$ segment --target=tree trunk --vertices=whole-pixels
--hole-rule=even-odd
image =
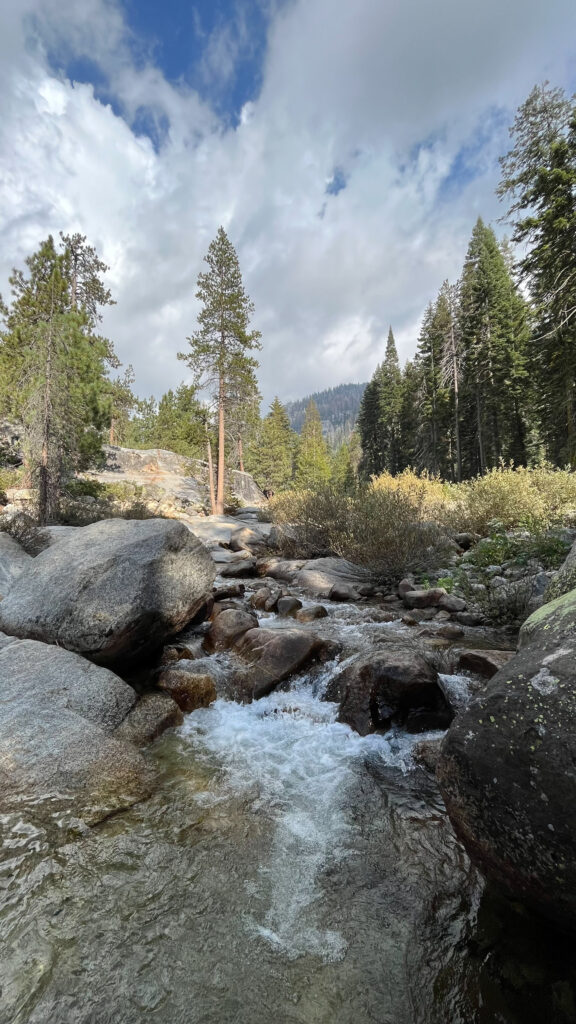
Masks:
[[[109,440],[110,445],[115,445],[115,420],[112,418],[110,423]]]
[[[477,385],[476,392],[476,409],[477,425],[478,447],[479,469],[480,474],[484,474],[485,470],[485,459],[482,427],[481,404],[479,385]]]
[[[451,329],[451,344],[452,350],[453,372],[454,417],[457,471],[456,476],[459,483],[462,481],[462,465],[459,414],[459,371],[454,332],[454,327],[452,322]]]
[[[49,447],[51,428],[51,400],[52,368],[52,323],[49,323],[46,358],[46,375],[44,389],[41,436],[41,445],[39,475],[38,513],[39,524],[44,527],[48,521],[50,501],[50,486]]]
[[[216,512],[216,504],[214,482],[214,473],[211,443],[207,433],[207,454],[209,477],[209,488],[210,496],[211,512],[214,516]]]
[[[217,484],[216,507],[216,514],[222,515],[224,512],[224,489],[225,467],[225,426],[224,403],[224,383],[221,375],[220,379],[218,407],[218,461]]]
[[[239,466],[240,472],[244,473],[243,446],[242,437],[238,437],[238,452]]]

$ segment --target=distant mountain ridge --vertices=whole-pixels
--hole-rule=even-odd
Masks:
[[[349,438],[356,422],[363,394],[366,387],[365,383],[357,384],[352,383],[339,385],[311,395],[296,401],[290,402],[285,405],[292,427],[296,432],[300,434],[304,421],[306,408],[312,398],[317,406],[322,422],[324,435],[331,446],[337,447]]]

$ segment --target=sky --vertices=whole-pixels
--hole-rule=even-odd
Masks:
[[[103,328],[124,364],[133,364],[138,394],[158,396],[187,377],[185,365],[176,359],[197,324],[196,280],[209,244],[222,224],[237,251],[246,290],[256,306],[252,325],[263,333],[259,377],[265,405],[277,394],[285,402],[343,382],[368,380],[382,356],[390,323],[403,361],[415,353],[421,316],[445,279],[458,278],[472,228],[479,214],[503,234],[503,208],[493,193],[499,177],[498,156],[509,149],[508,125],[534,85],[547,79],[573,93],[576,88],[576,4],[569,0],[295,0],[0,0],[0,292],[9,299],[8,275],[50,234],[82,232],[109,266],[107,280],[117,304],[106,311]]]

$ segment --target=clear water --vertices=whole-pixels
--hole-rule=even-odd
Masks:
[[[411,759],[415,738],[398,733],[361,738],[336,721],[336,707],[319,699],[334,665],[318,676],[297,679],[290,689],[248,706],[223,701],[187,717],[184,727],[161,738],[147,753],[160,775],[154,798],[90,830],[66,831],[51,820],[33,824],[14,815],[4,819],[0,871],[1,1024],[384,1024],[523,1024],[576,1021],[571,944],[550,936],[486,892],[453,835],[434,783]],[[447,676],[447,685],[463,688],[462,677]]]

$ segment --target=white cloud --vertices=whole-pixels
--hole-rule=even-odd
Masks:
[[[49,232],[82,230],[110,265],[110,283],[118,304],[107,313],[105,325],[123,361],[134,363],[139,393],[159,393],[178,382],[185,369],[175,358],[195,324],[195,284],[203,256],[221,222],[237,247],[247,289],[256,304],[256,321],[263,333],[261,380],[265,396],[295,397],[342,381],[367,379],[381,355],[388,324],[392,322],[404,357],[414,352],[419,316],[444,279],[457,275],[475,217],[495,218],[499,212],[493,192],[497,156],[508,143],[503,122],[493,112],[514,107],[544,76],[567,84],[576,17],[573,1],[487,0],[482,7],[462,0],[355,0],[297,0],[277,11],[272,21],[261,96],[245,108],[236,130],[224,129],[207,105],[186,86],[170,84],[145,52],[134,62],[134,44],[115,4],[101,0],[29,0],[0,14],[0,226],[4,243],[0,257],[0,288],[5,292],[8,273]],[[57,79],[49,70],[45,52],[60,47],[96,60],[107,75],[125,120],[95,98],[91,87]],[[477,156],[477,175],[461,190],[438,196],[456,154],[483,130],[485,141]],[[170,127],[160,151],[128,127],[140,107]],[[337,165],[345,170],[349,184],[336,196],[326,196],[325,187]],[[207,58],[229,73],[217,52],[227,39],[216,36]],[[39,40],[29,38],[33,15],[42,23]]]

